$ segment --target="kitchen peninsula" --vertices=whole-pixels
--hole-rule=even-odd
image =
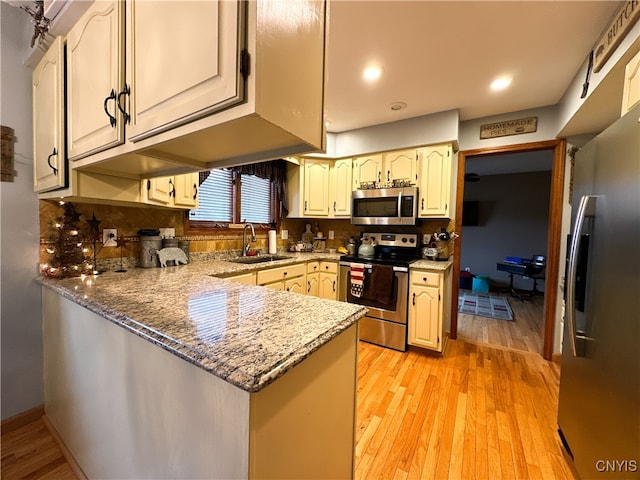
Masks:
[[[94,277],[63,279],[41,278],[43,301],[45,412],[87,478],[351,478],[353,471],[357,346],[357,321],[367,310],[361,306],[246,285],[214,276],[261,268],[222,261],[201,261],[178,267],[129,270],[125,273],[110,272]],[[293,258],[270,264],[291,264],[301,260]]]

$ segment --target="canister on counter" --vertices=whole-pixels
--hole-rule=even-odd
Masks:
[[[144,268],[151,268],[160,266],[159,260],[157,256],[157,251],[163,247],[162,242],[162,238],[159,236],[153,236],[141,235],[140,238],[141,245],[140,252],[140,266]]]
[[[175,238],[163,238],[162,241],[162,248],[173,248],[171,247],[179,248],[179,240]]]
[[[190,241],[188,240],[180,240],[178,243],[179,248],[184,251],[185,254],[190,264],[191,259],[190,258]]]

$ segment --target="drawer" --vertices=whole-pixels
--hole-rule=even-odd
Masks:
[[[411,271],[411,284],[415,285],[430,286],[439,287],[441,282],[442,274],[433,272],[423,271]]]
[[[257,272],[257,284],[262,285],[273,282],[305,275],[306,269],[305,264],[296,264],[287,266],[270,269]]]
[[[312,273],[321,271],[320,270],[320,262],[318,261],[307,262],[307,267],[306,269],[307,273]]]
[[[338,270],[338,264],[339,263],[335,262],[322,261],[321,263],[320,261],[320,271],[322,272],[335,273],[337,274]]]

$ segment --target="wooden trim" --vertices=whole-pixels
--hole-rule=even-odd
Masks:
[[[44,405],[40,405],[33,408],[6,419],[2,420],[0,427],[2,434],[9,433],[19,429],[33,422],[42,418],[45,414]]]
[[[508,145],[464,151],[458,153],[458,167],[455,224],[459,225],[458,219],[462,219],[462,206],[464,195],[464,178],[466,158],[481,155],[497,155],[505,153],[512,153],[542,150],[554,150],[554,155],[551,176],[551,186],[548,225],[545,291],[543,345],[542,357],[551,361],[553,353],[553,344],[555,329],[555,318],[557,302],[558,278],[560,263],[560,238],[562,222],[562,204],[564,188],[565,158],[566,142],[563,138],[558,140],[542,141],[516,145]],[[453,276],[451,314],[451,339],[457,339],[457,299],[459,291],[459,285],[457,281],[460,273],[461,239],[457,238],[455,242],[455,247],[453,263]]]
[[[42,420],[46,427],[49,431],[53,439],[60,449],[61,453],[65,458],[71,469],[78,479],[79,480],[88,480],[88,478],[82,470],[64,443],[61,437],[52,423],[45,414],[42,418]]]

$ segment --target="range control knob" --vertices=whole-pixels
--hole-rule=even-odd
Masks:
[[[413,237],[409,239],[409,243],[413,244],[414,242],[415,244],[415,237],[414,239]]]
[[[401,239],[402,243],[407,243],[407,239],[406,237],[402,237]]]

